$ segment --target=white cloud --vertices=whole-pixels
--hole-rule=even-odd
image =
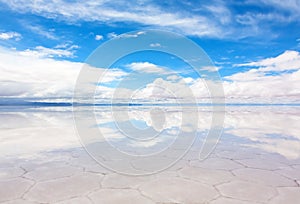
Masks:
[[[152,43],[151,42],[150,47],[161,47],[161,44],[159,43]]]
[[[213,66],[204,66],[200,68],[202,69],[201,70],[207,71],[214,72],[218,71],[220,68],[221,67]]]
[[[213,14],[213,16],[221,20],[219,21],[223,24],[226,24],[231,22],[232,15],[230,10],[227,7],[225,3],[226,2],[224,2],[219,1],[214,4],[213,3],[209,5],[205,5],[204,8],[205,8]]]
[[[21,34],[20,34],[16,32],[2,32],[4,33],[0,33],[0,40],[6,40],[13,39],[17,40],[17,41],[21,39]]]
[[[103,39],[103,36],[101,35],[96,35],[95,37],[95,41],[96,39],[98,41]]]
[[[246,22],[248,17],[248,22],[252,22],[254,24],[258,25],[260,22],[267,21],[271,23],[276,22],[286,23],[293,22],[299,22],[300,12],[299,14],[300,6],[299,0],[290,0],[286,1],[276,0],[247,0],[246,4],[250,4],[251,6],[255,5],[259,7],[264,8],[264,10],[269,9],[269,11],[260,12],[258,11],[252,12],[248,12],[243,15],[239,15],[238,17],[245,18]]]
[[[258,7],[261,9],[249,10],[243,12],[239,12],[233,16],[236,23],[236,27],[230,28],[233,29],[231,37],[246,38],[244,37],[255,36],[267,37],[268,40],[273,39],[280,37],[280,32],[273,30],[274,26],[285,26],[289,24],[294,22],[298,23],[300,18],[300,5],[298,0],[290,0],[286,1],[276,0],[248,0],[243,2],[243,4],[251,7],[253,6]],[[240,6],[238,2],[236,6]]]
[[[46,55],[30,54],[14,50],[10,50],[0,47],[0,90],[1,96],[22,97],[69,97],[73,95],[73,90],[77,76],[81,68],[85,64],[61,60],[55,60]],[[225,93],[226,102],[251,103],[262,103],[266,102],[277,103],[287,103],[300,102],[300,68],[294,69],[297,64],[295,60],[299,58],[299,53],[289,51],[277,57],[261,60],[255,63],[262,66],[255,69],[231,75],[226,77],[223,85]],[[169,101],[175,99],[182,99],[192,97],[196,97],[199,102],[209,102],[210,94],[205,83],[202,79],[194,79],[172,75],[164,68],[148,62],[138,62],[127,65],[134,71],[145,73],[164,74],[166,73],[170,75],[163,75],[168,79],[158,78],[151,83],[145,84],[145,88],[139,90],[135,92],[133,98],[144,101],[154,100]],[[111,86],[110,82],[121,81],[125,75],[130,74],[118,69],[109,69],[106,73],[106,69],[96,68],[95,71],[100,72],[105,72],[105,76],[97,88],[97,99],[103,98],[108,99],[113,96],[115,89]],[[132,90],[123,88],[119,90],[118,96],[127,98],[133,94]],[[285,72],[281,72],[281,70],[289,70],[282,67],[287,64],[295,65],[293,71]],[[273,75],[268,74],[268,70],[280,71]],[[210,85],[215,82],[208,81]],[[266,69],[266,67],[272,67],[272,69]]]
[[[259,0],[263,3],[267,5],[269,5],[276,8],[287,11],[291,13],[296,16],[299,16],[300,4],[299,0],[290,0],[286,1],[276,0]]]
[[[277,57],[269,58],[254,62],[236,65],[239,66],[243,66],[258,67],[255,69],[250,69],[249,71],[238,73],[225,77],[228,81],[224,81],[224,88],[227,101],[233,100],[234,101],[257,102],[267,102],[280,103],[299,102],[300,98],[300,56],[299,52],[293,51],[287,51]],[[268,74],[271,70],[275,74]],[[281,72],[283,71],[290,71],[288,72]]]
[[[52,32],[54,31],[50,29],[48,30],[47,30],[41,26],[35,25],[31,25],[26,22],[23,23],[25,27],[33,32],[34,32],[34,33],[47,38],[48,39],[52,40],[56,40],[59,38]]]
[[[118,35],[118,37],[125,38],[135,38],[140,36],[141,35],[145,34],[145,32],[143,31],[137,31],[139,32],[129,34],[125,33],[125,34]]]
[[[167,77],[167,80],[175,82],[176,81],[180,79],[180,78],[182,78],[177,75],[171,75]]]
[[[131,70],[139,72],[148,73],[166,74],[168,73],[168,72],[165,67],[163,67],[147,62],[133,62],[135,63],[128,64],[127,67],[129,67]]]
[[[64,49],[61,49],[62,45],[59,45],[54,48],[47,48],[42,46],[38,46],[33,49],[28,49],[18,52],[22,55],[27,56],[48,57],[52,58],[55,57],[65,57],[70,58],[74,57],[74,54],[77,48],[80,48],[76,45],[73,45],[68,47]]]
[[[65,98],[73,96],[73,91],[77,77],[81,69],[85,64],[76,62],[72,62],[64,60],[57,60],[47,57],[42,57],[39,55],[26,55],[15,50],[11,50],[1,47],[0,48],[0,96],[3,97],[60,97]],[[106,72],[103,83],[119,79],[125,73],[117,69],[111,69]],[[106,69],[89,67],[99,72],[105,72]]]
[[[168,81],[161,78],[157,78],[151,83],[146,85],[144,89],[139,90],[135,92],[134,99],[140,99],[162,101],[166,102],[171,101],[176,102],[177,99],[179,101],[187,99],[187,100],[195,98],[199,98],[199,99],[203,98],[207,99],[209,96],[205,85],[202,80],[191,80],[191,78],[183,78],[178,81]]]
[[[205,15],[186,15],[186,13],[165,11],[165,10],[157,5],[150,2],[143,2],[139,1],[132,4],[128,4],[121,1],[114,2],[113,6],[108,1],[99,1],[97,2],[89,0],[83,2],[58,0],[56,1],[49,1],[43,0],[39,1],[29,0],[12,0],[8,1],[0,0],[14,10],[21,12],[29,12],[49,18],[67,20],[68,22],[87,21],[114,22],[133,22],[156,27],[162,27],[180,31],[183,33],[200,36],[209,36],[220,37],[224,36],[227,32],[219,27],[219,17],[214,20]],[[215,12],[218,13],[215,9],[211,9]]]
[[[63,61],[57,61],[53,59],[45,58],[40,58],[35,55],[29,55],[25,56],[15,51],[0,48],[0,70],[1,96],[30,97],[71,97],[74,84],[82,64],[73,62]]]
[[[108,33],[107,36],[109,38],[114,38],[118,36],[119,35],[113,32],[110,33]]]
[[[140,36],[141,35],[145,34],[145,31],[139,31],[137,32],[128,34],[128,33],[121,34],[119,35],[113,32],[107,34],[107,37],[110,38],[136,38]]]
[[[252,6],[260,6],[264,8],[264,11],[250,11],[246,12],[233,10],[236,6],[240,6],[240,2],[229,2],[221,0],[213,0],[208,3],[194,4],[188,3],[189,7],[182,7],[175,12],[171,9],[167,9],[151,0],[136,0],[129,3],[125,1],[116,1],[112,2],[105,0],[95,2],[94,0],[87,0],[83,2],[76,1],[56,0],[0,0],[14,10],[23,13],[28,12],[48,18],[65,21],[68,23],[75,23],[83,21],[95,22],[95,21],[108,23],[121,22],[132,22],[144,25],[153,28],[162,28],[183,33],[189,35],[193,35],[201,37],[206,36],[217,38],[231,38],[238,39],[251,36],[264,35],[268,32],[268,37],[277,37],[269,26],[275,22],[282,23],[286,23],[294,21],[299,21],[299,10],[300,8],[298,0],[281,1],[279,0],[248,0],[243,3]],[[275,12],[273,8],[277,8]]]
[[[232,75],[225,77],[223,84],[225,95],[226,103],[300,103],[300,68],[299,53],[294,51],[287,51],[276,57],[264,59],[253,63],[248,63],[252,66],[260,66],[255,69],[243,72],[238,72]],[[205,83],[202,79],[191,79],[174,75],[168,76],[166,81],[162,79],[156,79],[153,83],[147,84],[145,88],[135,95],[136,97],[142,99],[157,97],[168,100],[174,98],[175,95],[178,99],[192,96],[188,92],[190,89],[199,102],[210,102],[210,94]],[[205,81],[211,85],[215,82],[209,81]],[[269,70],[275,72],[274,74],[269,74]],[[281,72],[285,70],[290,72]],[[246,66],[245,64],[241,66]]]
[[[125,72],[117,68],[112,68],[108,69],[104,69],[102,70],[106,72],[103,75],[103,76],[99,82],[100,84],[104,83],[103,84],[112,82],[119,81],[122,79],[124,79],[122,78],[128,74],[128,73]],[[99,71],[99,68],[98,69]]]
[[[242,100],[243,98],[250,102],[273,102],[277,103],[294,102],[299,102],[300,94],[300,70],[295,72],[272,76],[272,75],[268,76],[258,73],[246,72],[239,76],[244,79],[240,80],[235,80],[238,76],[234,75],[226,78],[236,81],[225,82],[224,86],[226,97],[229,97]]]
[[[296,51],[292,51],[288,50],[276,57],[268,58],[264,59],[259,61],[236,65],[236,66],[240,66],[259,67],[260,69],[258,70],[263,71],[280,71],[295,70],[300,69],[300,53]]]

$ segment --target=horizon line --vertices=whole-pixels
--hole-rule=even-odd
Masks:
[[[118,103],[84,103],[62,102],[26,102],[22,101],[24,102],[14,103],[0,103],[0,107],[15,107],[13,106],[20,107],[22,106],[27,107],[69,107],[73,106],[77,107],[84,106],[140,106],[138,107],[145,106],[300,106],[300,103],[260,103],[262,102],[254,103],[180,103],[182,104],[174,103],[163,103],[165,102],[157,103],[146,102],[142,103],[126,103],[122,102]]]

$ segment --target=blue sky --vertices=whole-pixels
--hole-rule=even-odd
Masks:
[[[298,102],[300,94],[298,78],[300,66],[300,0],[281,1],[277,0],[267,0],[223,1],[219,0],[207,1],[150,1],[146,0],[124,1],[109,1],[45,0],[38,1],[28,0],[0,0],[0,31],[1,69],[2,97],[40,97],[69,96],[79,68],[93,50],[105,42],[122,33],[138,30],[151,29],[158,29],[172,31],[186,36],[194,41],[205,50],[214,63],[224,81],[224,86],[226,97],[241,101],[251,98],[250,102],[261,101]],[[127,58],[115,65],[117,69],[115,74],[125,74],[132,63],[136,63],[140,66],[149,65],[149,69],[155,69],[152,65],[174,69],[178,67],[184,68],[184,63],[174,60],[165,60],[166,56],[150,53],[143,53]],[[43,82],[36,79],[51,75],[52,79],[47,80],[47,91],[36,87]],[[34,63],[39,72],[44,72],[37,75],[36,71],[30,63]],[[53,86],[54,81],[60,79],[62,84]],[[30,76],[25,80],[21,78],[24,74]],[[73,79],[66,79],[70,72]],[[197,87],[197,83],[195,78],[192,84]],[[115,78],[109,80],[111,86]],[[257,84],[262,87],[255,89]],[[55,68],[50,67],[51,62]],[[272,89],[276,87],[277,93]],[[12,63],[9,58],[17,63]]]

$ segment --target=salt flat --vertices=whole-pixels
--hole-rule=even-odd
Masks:
[[[127,118],[120,122],[127,125],[131,124],[140,131],[150,128],[154,131],[162,134],[145,141],[146,134],[132,140],[117,125],[110,108],[100,107],[95,112],[96,123],[89,128],[98,128],[105,137],[98,140],[90,140],[88,146],[83,147],[82,136],[77,134],[71,109],[62,107],[53,108],[28,108],[20,110],[0,111],[0,203],[210,203],[214,204],[239,203],[297,203],[300,199],[300,124],[300,107],[230,107],[226,109],[225,116],[224,130],[218,143],[206,160],[199,160],[199,154],[210,129],[211,109],[203,107],[198,112],[197,128],[192,128],[181,121],[182,110],[176,110],[176,107],[164,107],[159,111],[151,112],[151,108],[136,107],[130,110]],[[92,155],[98,151],[88,152],[104,142],[119,150],[123,154],[137,156],[127,162],[126,157],[121,157],[111,149],[108,155]],[[195,140],[190,146],[185,138],[195,136]],[[82,118],[86,112],[82,109]],[[159,117],[152,116],[159,113]]]

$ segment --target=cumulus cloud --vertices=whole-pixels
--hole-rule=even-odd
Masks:
[[[0,65],[1,73],[0,78],[1,86],[1,96],[6,97],[60,97],[58,96],[67,97],[72,95],[73,86],[82,64],[68,61],[59,61],[48,58],[40,58],[35,55],[22,55],[22,53],[2,48],[0,50]]]
[[[263,102],[280,103],[299,102],[300,94],[300,70],[295,72],[272,76],[273,75],[265,75],[256,70],[251,70],[247,72],[235,74],[225,78],[230,80],[225,82],[223,84],[227,101],[250,102]]]
[[[260,61],[237,65],[238,66],[249,66],[250,70],[243,72],[238,72],[229,76],[224,77],[223,86],[225,94],[226,103],[299,103],[300,99],[300,53],[295,51],[287,51],[277,57],[262,59]],[[140,90],[136,95],[137,98],[150,98],[154,96],[161,98],[170,99],[177,97],[178,99],[192,96],[186,93],[191,90],[195,98],[200,102],[210,102],[210,94],[206,83],[213,86],[214,82],[209,80],[203,81],[201,78],[195,79],[173,75],[168,75],[166,79],[158,78],[152,83],[146,85],[144,89]],[[207,70],[216,69],[215,67],[211,67]]]
[[[134,71],[138,72],[149,73],[163,74],[167,74],[168,73],[167,68],[156,65],[149,62],[134,62],[132,63],[127,65],[127,67]]]
[[[293,102],[299,102],[300,94],[300,54],[296,51],[287,51],[276,57],[268,58],[255,62],[236,65],[239,66],[256,67],[247,71],[238,73],[225,77],[224,87],[226,96],[228,100],[242,100],[252,102],[274,102],[278,103]]]
[[[300,69],[300,53],[296,51],[294,51],[288,50],[276,57],[267,58],[259,61],[235,65],[238,66],[258,67],[260,71],[282,71],[295,70]]]
[[[73,96],[73,91],[79,72],[83,66],[88,66],[83,63],[66,61],[67,60],[58,60],[38,55],[25,55],[21,52],[0,47],[0,84],[1,82],[0,91],[1,97],[46,97],[44,98],[59,97],[65,98]],[[99,72],[105,72],[105,80],[102,82],[111,82],[121,77],[125,73],[117,69],[112,69],[107,72],[105,68],[96,68],[90,67],[90,68]]]
[[[47,55],[24,54],[24,52],[14,50],[10,50],[0,47],[0,74],[1,90],[0,92],[2,97],[68,97],[72,96],[74,87],[78,74],[82,67],[87,65],[80,63],[54,59]],[[299,57],[299,53],[295,51],[288,51],[276,57],[270,58],[238,66],[259,66],[244,72],[238,72],[232,75],[224,77],[223,87],[225,94],[226,102],[251,103],[299,103],[300,95],[300,78]],[[123,98],[131,97],[136,100],[143,101],[160,100],[158,101],[165,102],[184,99],[195,98],[199,102],[210,102],[210,94],[206,83],[213,87],[215,81],[204,81],[200,78],[196,79],[189,77],[184,77],[167,72],[166,68],[147,62],[137,62],[126,65],[133,71],[158,76],[153,81],[146,84],[140,90],[134,90],[124,87],[118,88],[117,95],[114,95],[115,91],[114,87],[126,76],[131,74],[117,68],[109,69],[102,68],[92,69],[105,75],[99,82],[90,82],[92,86],[97,86],[96,94],[95,98],[99,99],[99,103],[103,99],[111,99],[113,96]],[[287,70],[287,72],[282,72],[282,70]],[[270,75],[270,70],[273,71]]]
[[[6,40],[13,39],[17,40],[17,41],[21,39],[21,34],[20,34],[16,32],[3,32],[1,33],[0,34],[0,40]]]
[[[145,88],[136,91],[133,96],[134,99],[143,100],[157,101],[168,102],[180,102],[178,103],[184,102],[181,100],[187,100],[190,102],[191,99],[208,99],[210,95],[207,90],[205,85],[201,79],[192,81],[190,78],[183,78],[181,77],[176,79],[176,81],[165,80],[161,78],[156,78],[153,82],[146,85]]]

